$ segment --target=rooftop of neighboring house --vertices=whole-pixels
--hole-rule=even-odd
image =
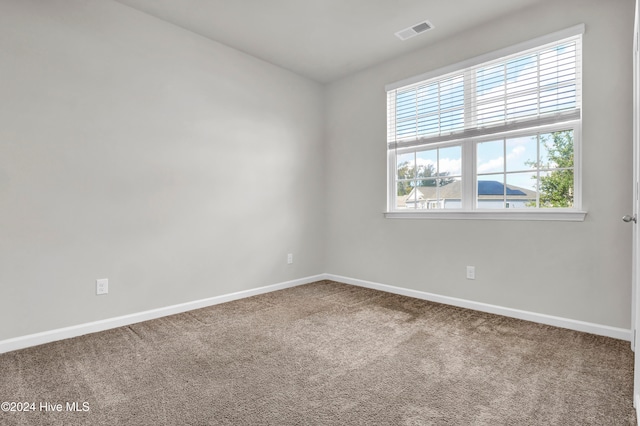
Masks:
[[[410,202],[415,199],[419,201],[450,200],[460,200],[462,193],[462,185],[461,181],[454,181],[445,185],[439,187],[433,186],[426,186],[414,187],[410,193],[404,196],[398,197],[398,207],[406,206],[407,200]],[[478,181],[478,196],[485,200],[499,200],[504,197],[505,187],[503,183],[496,181]],[[506,195],[508,200],[536,200],[536,192],[531,190],[513,185],[506,185]]]

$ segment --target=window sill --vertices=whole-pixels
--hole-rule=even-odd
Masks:
[[[465,220],[499,220],[540,221],[567,221],[580,222],[585,221],[586,211],[571,210],[567,209],[550,211],[552,210],[535,211],[521,210],[517,211],[491,210],[484,210],[464,211],[460,210],[418,211],[401,211],[385,212],[384,215],[386,219],[442,219]]]

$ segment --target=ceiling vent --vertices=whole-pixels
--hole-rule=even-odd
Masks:
[[[403,41],[418,35],[429,30],[433,28],[433,25],[428,21],[424,21],[407,28],[399,31],[395,33],[398,38]]]

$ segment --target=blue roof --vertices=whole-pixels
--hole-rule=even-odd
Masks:
[[[478,181],[478,195],[504,195],[504,186],[501,182],[495,181]],[[507,186],[506,191],[506,195],[526,195],[524,192],[516,189],[513,189]]]

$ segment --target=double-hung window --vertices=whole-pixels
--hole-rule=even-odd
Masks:
[[[581,141],[581,45],[584,26],[580,25],[562,31],[387,86],[388,217],[395,217],[583,220],[585,213],[581,211],[580,155]]]

